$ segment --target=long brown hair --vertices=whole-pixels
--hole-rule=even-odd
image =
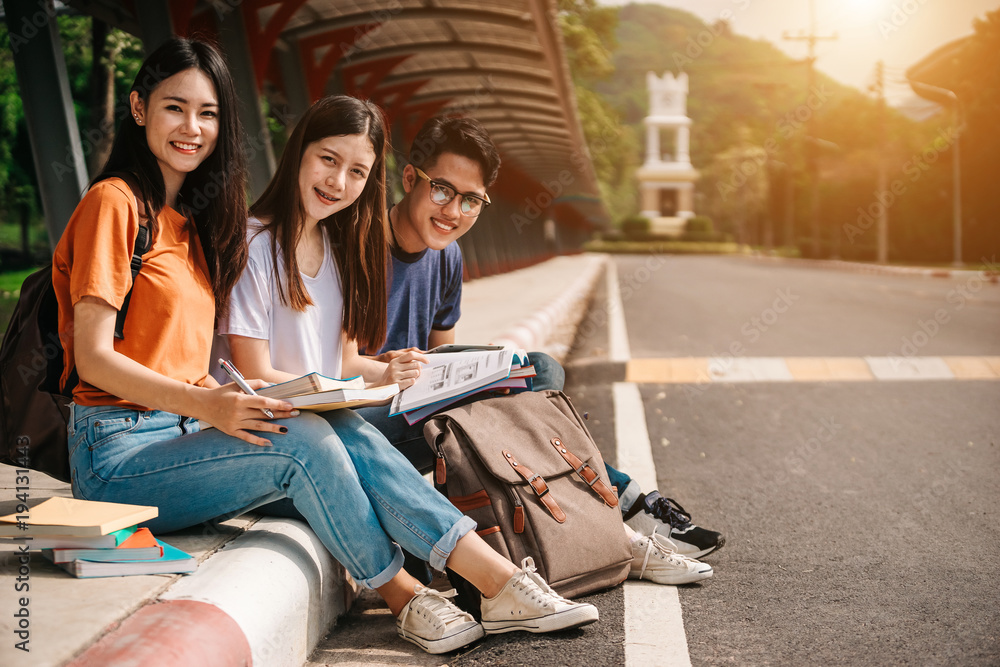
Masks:
[[[356,340],[361,348],[378,349],[384,341],[387,327],[387,276],[389,231],[386,204],[385,158],[388,151],[387,127],[382,110],[376,104],[347,96],[328,96],[316,102],[300,119],[290,136],[273,177],[265,190],[249,211],[253,216],[269,220],[266,228],[272,232],[271,252],[280,300],[299,312],[312,304],[301,278],[297,263],[295,250],[302,233],[305,217],[298,181],[301,162],[306,148],[312,143],[328,137],[363,134],[369,138],[376,157],[362,193],[352,205],[320,221],[328,235],[342,285],[344,305],[343,329],[350,339]],[[279,270],[279,253],[284,263],[284,276]]]
[[[198,69],[211,80],[218,98],[219,133],[215,149],[196,169],[186,176],[178,196],[181,206],[192,218],[207,262],[218,315],[226,314],[230,293],[247,263],[246,219],[247,215],[245,186],[247,175],[246,161],[241,139],[243,133],[237,111],[237,97],[233,80],[223,57],[213,45],[195,40],[173,38],[157,48],[142,64],[131,88],[148,104],[150,93],[166,78],[189,69]],[[117,175],[138,186],[137,196],[143,200],[154,239],[158,231],[156,219],[166,204],[165,184],[157,160],[148,145],[144,128],[138,126],[130,114],[126,114],[117,131],[109,157],[101,172],[91,184]]]

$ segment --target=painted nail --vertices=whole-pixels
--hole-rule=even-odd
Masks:
[[[279,432],[283,434],[288,432],[286,431],[288,431],[287,427],[282,426],[280,427],[279,428]]]
[[[300,411],[298,410],[292,410],[290,414],[291,414],[292,417],[295,417],[300,415]]]

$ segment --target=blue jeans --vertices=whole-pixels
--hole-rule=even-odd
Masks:
[[[287,427],[287,434],[266,433],[274,445],[260,448],[214,429],[200,430],[197,421],[161,411],[142,412],[110,406],[89,407],[72,405],[68,429],[73,496],[82,499],[158,506],[159,517],[143,524],[161,534],[222,517],[231,517],[287,497],[330,552],[363,587],[378,588],[396,576],[402,564],[401,547],[425,559],[442,572],[454,545],[476,525],[436,492],[379,433],[348,409],[318,415],[309,413],[278,422]]]
[[[397,449],[422,473],[427,473],[434,468],[435,456],[423,436],[424,421],[410,426],[402,415],[390,417],[388,408],[383,406],[356,409],[356,412],[380,431],[393,446]],[[530,352],[529,357],[535,368],[536,376],[532,382],[532,391],[555,390],[562,390],[565,383],[565,371],[558,362],[549,355],[539,352]],[[619,505],[623,514],[628,511],[641,493],[639,485],[626,474],[605,463],[606,470],[612,485],[618,488],[620,499]],[[449,407],[465,404],[483,399],[488,394],[480,394],[468,398]]]

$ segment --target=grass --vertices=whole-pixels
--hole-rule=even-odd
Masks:
[[[730,242],[719,243],[715,242],[654,241],[614,241],[600,240],[588,242],[584,247],[585,251],[596,252],[634,254],[646,254],[650,253],[665,254],[742,254],[749,252],[747,248],[736,243]]]
[[[37,270],[37,266],[36,268],[27,269],[3,273],[0,273],[0,333],[5,332],[14,308],[17,302],[21,286],[26,277]]]
[[[39,269],[38,267],[9,272],[0,273],[0,296],[13,295],[15,299],[25,278]]]

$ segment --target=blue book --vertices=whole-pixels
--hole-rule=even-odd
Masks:
[[[163,550],[163,556],[155,559],[114,562],[107,562],[80,560],[57,564],[71,574],[78,578],[83,578],[162,574],[190,573],[195,571],[197,564],[196,559],[183,551],[161,541],[156,540]]]

